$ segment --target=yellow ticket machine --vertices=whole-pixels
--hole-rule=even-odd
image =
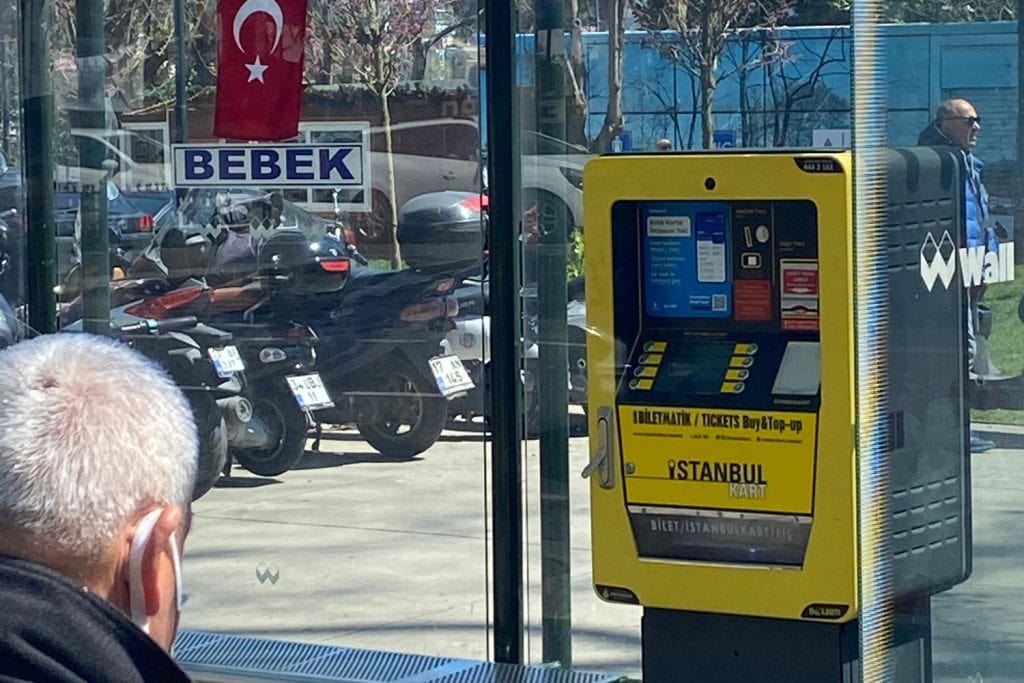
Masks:
[[[595,159],[584,170],[591,460],[585,474],[591,477],[594,586],[604,600],[643,605],[644,680],[843,680],[856,658],[856,620],[859,615],[857,473],[855,438],[854,274],[851,153],[736,152],[611,156]],[[964,580],[969,572],[964,384],[963,289],[927,287],[931,264],[959,246],[961,184],[953,157],[930,149],[889,154],[892,253],[890,314],[901,316],[890,361],[894,387],[890,456],[894,457],[892,535],[900,558],[895,575],[899,596],[910,602]],[[950,243],[945,252],[936,250],[942,225]]]

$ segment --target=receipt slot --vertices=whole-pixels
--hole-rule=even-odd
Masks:
[[[644,681],[854,680],[857,674],[858,534],[887,533],[891,540],[901,680],[927,680],[930,629],[929,596],[964,580],[970,571],[969,472],[966,463],[964,289],[927,286],[933,262],[945,263],[962,242],[962,183],[952,155],[917,147],[887,152],[890,318],[890,353],[886,370],[892,385],[886,454],[891,463],[890,519],[877,529],[859,529],[855,429],[854,260],[852,222],[852,156],[848,153],[710,153],[606,156],[585,167],[586,258],[591,459],[584,473],[591,481],[594,590],[606,601],[642,605]]]

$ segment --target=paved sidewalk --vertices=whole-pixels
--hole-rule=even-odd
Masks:
[[[196,522],[185,556],[185,582],[193,597],[183,617],[183,627],[363,648],[486,660],[490,655],[487,534],[490,514],[484,499],[490,485],[484,448],[478,431],[447,431],[440,442],[422,456],[406,462],[385,461],[352,432],[337,432],[324,440],[321,453],[307,453],[297,469],[273,479],[254,476],[239,468],[196,505]],[[1024,681],[1024,480],[1024,430],[1000,427],[983,433],[998,444],[991,452],[972,456],[974,508],[974,571],[970,580],[933,600],[935,681]],[[573,665],[582,669],[639,676],[639,608],[600,602],[590,588],[588,484],[578,476],[587,461],[587,439],[571,439]],[[541,660],[540,633],[539,486],[537,441],[530,441],[525,461],[529,484],[527,497],[529,658],[533,663]]]
[[[196,516],[185,557],[186,588],[193,596],[183,617],[183,628],[240,632],[248,635],[483,660],[491,659],[488,597],[490,560],[485,537],[490,524],[484,496],[490,485],[480,432],[447,431],[440,442],[421,456],[407,462],[384,460],[351,432],[338,432],[323,441],[321,453],[308,452],[297,468],[276,478],[257,477],[240,468],[195,505]],[[601,603],[591,589],[587,482],[578,476],[587,461],[587,439],[571,439],[572,579],[574,666],[587,670],[639,675],[639,608]],[[540,662],[539,460],[536,441],[530,441],[524,462],[529,480],[526,529],[530,543],[527,577],[530,661]]]

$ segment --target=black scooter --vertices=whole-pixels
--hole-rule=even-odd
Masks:
[[[217,286],[259,284],[269,295],[243,317],[236,311],[205,319],[219,326],[237,323],[243,326],[233,329],[240,339],[247,324],[258,331],[293,322],[316,332],[317,369],[334,406],[313,412],[318,423],[354,424],[372,447],[392,458],[410,458],[433,445],[445,425],[448,399],[471,385],[458,358],[443,354],[442,342],[457,311],[457,303],[448,296],[462,276],[451,268],[384,271],[362,266],[344,258],[347,280],[342,288],[326,286],[318,288],[312,273],[327,266],[342,268],[341,257],[352,253],[351,244],[326,234],[313,245],[298,230],[276,230],[268,238],[252,236],[248,247],[238,242],[247,225],[238,222],[229,206],[223,209],[224,225],[179,229],[162,233],[130,269],[129,275],[163,276],[173,283],[198,274],[209,284]],[[264,201],[251,201],[245,214],[249,221],[272,225],[278,209],[270,196]],[[230,245],[231,259],[217,251]],[[312,286],[293,286],[301,281]]]
[[[196,318],[187,316],[160,320],[145,320],[113,328],[121,340],[164,367],[188,399],[195,420],[199,442],[199,457],[192,500],[198,499],[212,488],[224,467],[228,451],[227,427],[223,415],[223,405],[237,398],[242,388],[240,378],[234,373],[222,373],[209,357],[208,349],[223,347],[231,338],[229,334],[199,323]]]

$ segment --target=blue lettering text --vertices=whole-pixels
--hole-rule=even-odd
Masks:
[[[331,178],[331,173],[336,170],[342,179],[350,180],[355,178],[344,162],[345,157],[353,150],[342,148],[335,151],[332,156],[330,149],[319,149],[320,171],[321,180],[327,180]]]
[[[313,155],[311,149],[296,149],[290,148],[285,151],[286,159],[286,174],[289,179],[306,180],[313,180],[315,176],[312,170],[313,162]]]
[[[245,161],[245,150],[239,149],[223,149],[219,151],[219,170],[221,179],[226,180],[243,180],[247,177],[244,171]]]
[[[214,170],[212,164],[212,154],[208,150],[196,149],[189,149],[185,151],[185,178],[188,180],[205,180],[209,179],[213,176]]]

